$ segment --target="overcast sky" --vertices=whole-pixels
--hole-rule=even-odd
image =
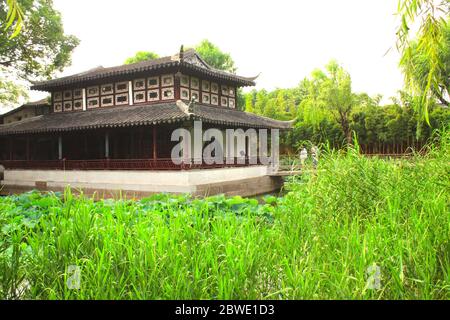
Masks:
[[[61,12],[66,32],[77,36],[82,41],[74,52],[72,65],[65,70],[62,75],[67,75],[83,71],[99,65],[108,66],[120,65],[128,57],[141,50],[153,51],[161,55],[171,55],[177,52],[181,44],[194,45],[206,38],[231,54],[238,68],[238,74],[245,76],[261,75],[257,81],[257,88],[275,89],[295,86],[315,68],[322,67],[332,58],[337,60],[351,73],[354,91],[367,92],[371,95],[382,94],[387,102],[402,86],[403,79],[398,67],[399,56],[395,49],[395,33],[397,22],[395,15],[397,0],[275,0],[229,0],[225,1],[191,0],[150,1],[146,0],[54,0],[55,7]]]

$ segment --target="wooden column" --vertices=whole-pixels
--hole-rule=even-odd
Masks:
[[[28,135],[26,138],[26,160],[29,161],[30,159],[30,139]]]
[[[83,88],[82,91],[83,106],[82,110],[83,108],[83,111],[86,111],[87,109],[87,105],[86,92],[86,88]]]
[[[13,140],[12,136],[9,140],[9,156],[10,160],[13,160]]]
[[[83,155],[84,159],[89,160],[90,158],[88,147],[87,138],[87,134],[85,131],[83,134],[84,145],[83,147],[84,153]]]
[[[145,159],[145,155],[146,153],[143,146],[144,146],[143,131],[144,128],[143,127],[139,127],[139,135],[138,158],[143,159]]]
[[[131,127],[129,133],[130,131],[130,151],[129,158],[133,159],[136,158],[135,155],[134,137],[134,132],[133,127]]]
[[[63,159],[63,151],[62,140],[62,136],[60,136],[62,135],[58,136],[58,159],[61,160]]]
[[[105,158],[108,159],[109,159],[110,155],[109,140],[109,134],[107,131],[105,134]]]
[[[128,91],[129,99],[129,105],[133,105],[134,103],[134,97],[133,92],[134,88],[133,85],[133,81],[129,81],[129,93]]]
[[[157,161],[157,129],[155,125],[153,127],[153,132],[152,137],[153,141],[152,146],[153,152],[153,160]]]

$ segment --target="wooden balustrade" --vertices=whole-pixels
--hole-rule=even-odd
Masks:
[[[203,169],[207,169],[229,167],[240,167],[261,164],[258,162],[250,162],[249,158],[244,159],[244,163],[238,163],[236,157],[233,164],[226,164],[225,159],[223,164],[216,163],[208,164],[205,160],[200,163],[186,163],[176,164],[170,159],[108,159],[86,160],[48,160],[42,161],[38,160],[34,161],[22,160],[0,160],[0,165],[2,165],[7,169],[27,169],[50,170],[182,170]]]

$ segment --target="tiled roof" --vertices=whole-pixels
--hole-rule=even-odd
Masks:
[[[105,68],[101,66],[87,71],[69,76],[36,83],[32,87],[33,90],[50,90],[66,86],[86,83],[119,76],[130,76],[137,73],[155,70],[170,69],[181,71],[188,70],[235,83],[242,86],[255,86],[254,82],[255,78],[249,78],[238,76],[234,74],[214,69],[205,63],[201,57],[192,49],[182,52],[181,60],[180,54],[173,56],[169,56],[156,59],[143,61],[131,64]]]
[[[3,114],[0,114],[0,118],[3,117],[13,114],[23,109],[33,107],[45,106],[49,106],[48,99],[46,98],[38,101],[30,102],[29,102],[22,105],[21,106],[7,112]]]
[[[209,122],[221,124],[231,124],[239,126],[253,127],[258,128],[270,128],[289,129],[292,125],[292,121],[281,121],[238,110],[228,108],[208,106],[206,105],[196,104],[193,112],[194,116],[206,122]]]
[[[47,114],[31,118],[18,122],[8,124],[0,125],[0,135],[32,133],[47,132],[56,132],[121,127],[147,125],[176,122],[193,119],[198,119],[206,122],[237,126],[261,128],[272,128],[287,129],[291,127],[292,122],[279,121],[236,110],[219,107],[215,107],[198,104],[196,104],[190,113],[180,107],[174,102],[169,103],[148,105],[125,106],[106,108],[102,108],[85,111],[56,113]]]

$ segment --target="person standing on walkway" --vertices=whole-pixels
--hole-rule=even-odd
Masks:
[[[303,148],[300,153],[300,159],[301,165],[303,168],[306,158],[307,160],[308,154],[308,153],[306,149],[307,148]]]

